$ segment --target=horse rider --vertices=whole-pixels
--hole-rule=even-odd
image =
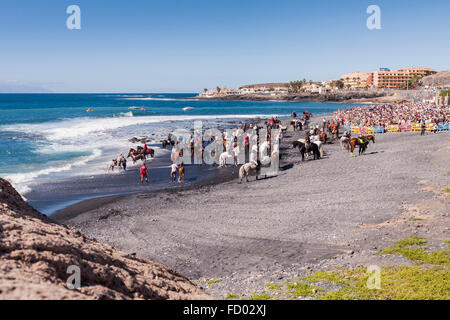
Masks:
[[[311,147],[311,143],[310,136],[307,136],[305,140],[305,148],[307,153],[310,152]]]
[[[347,137],[349,140],[351,137],[351,133],[349,131],[345,131],[344,133],[344,137]]]

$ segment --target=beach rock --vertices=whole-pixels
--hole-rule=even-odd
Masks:
[[[0,299],[156,299],[209,299],[210,297],[184,277],[167,267],[151,261],[138,258],[86,237],[76,230],[56,223],[49,218],[30,207],[7,181],[0,178]],[[67,283],[74,271],[69,271],[71,266],[79,267],[81,283],[80,289],[69,289]]]

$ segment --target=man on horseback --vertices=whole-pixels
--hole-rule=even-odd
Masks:
[[[309,153],[311,149],[311,143],[310,136],[308,135],[305,140],[305,145],[306,153]]]

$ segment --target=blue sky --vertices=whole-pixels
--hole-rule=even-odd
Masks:
[[[194,92],[217,86],[233,88],[247,83],[288,81],[300,79],[324,80],[338,78],[341,74],[354,71],[372,71],[380,67],[399,68],[413,66],[427,66],[440,70],[450,70],[448,55],[450,51],[448,14],[450,10],[450,0],[382,0],[317,0],[313,1],[293,0],[268,1],[264,0],[163,0],[159,1],[147,0],[110,1],[102,0],[16,0],[0,3],[0,91],[31,91],[48,90],[54,92]],[[382,16],[382,30],[371,30],[366,29],[367,7],[373,4],[380,5]],[[66,8],[73,3],[81,7],[81,30],[67,30],[66,25]]]

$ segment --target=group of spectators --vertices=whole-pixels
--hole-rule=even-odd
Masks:
[[[352,109],[340,110],[334,113],[335,119],[345,125],[363,127],[372,126],[383,127],[387,127],[390,125],[410,125],[413,123],[433,123],[437,125],[448,123],[450,118],[450,106],[442,106],[438,107],[433,105],[418,103],[414,104],[410,103],[403,103],[405,104],[385,105],[370,105],[353,108]]]

